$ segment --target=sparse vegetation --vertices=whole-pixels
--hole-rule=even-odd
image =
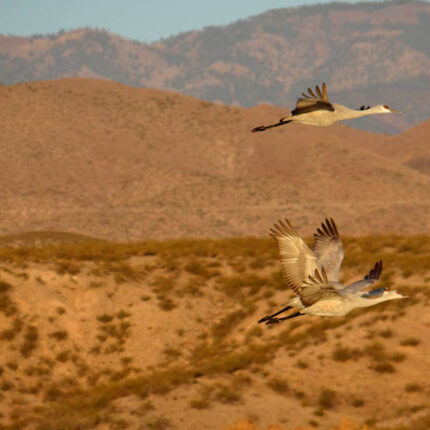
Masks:
[[[362,372],[381,372],[381,381],[396,375],[395,366],[402,370],[412,363],[414,352],[409,348],[420,344],[420,340],[397,328],[392,318],[403,318],[400,309],[391,305],[378,312],[356,311],[344,318],[326,319],[299,319],[277,326],[256,325],[261,312],[271,311],[289,297],[283,291],[285,284],[279,273],[277,252],[263,240],[256,240],[257,250],[248,250],[248,239],[240,239],[240,247],[236,241],[185,241],[143,244],[141,248],[120,244],[98,245],[84,251],[75,246],[63,248],[60,257],[38,248],[31,257],[7,250],[13,264],[30,259],[49,263],[50,271],[59,261],[76,260],[80,270],[74,277],[58,278],[58,289],[71,287],[67,294],[83,289],[92,297],[100,295],[103,304],[82,327],[96,326],[98,331],[85,333],[90,342],[85,348],[78,343],[73,330],[69,334],[60,327],[72,328],[68,320],[75,318],[73,306],[54,306],[48,315],[34,315],[22,306],[13,303],[18,286],[0,287],[0,295],[7,295],[16,313],[0,331],[0,344],[13,352],[1,364],[2,395],[8,397],[18,392],[30,397],[38,394],[44,404],[36,409],[38,429],[57,430],[59,419],[66,429],[92,428],[97,425],[119,428],[133,427],[128,417],[142,417],[142,425],[159,425],[156,411],[144,406],[151,398],[159,409],[158,394],[171,400],[177,395],[176,387],[182,386],[181,393],[198,388],[186,400],[190,408],[215,410],[219,403],[234,404],[261,388],[262,379],[266,383],[265,396],[288,396],[300,407],[313,407],[315,416],[327,420],[342,408],[335,408],[342,403],[366,412],[371,405],[362,399],[324,388],[314,394],[315,385],[298,390],[300,379],[319,369],[334,366],[347,370],[350,365]],[[133,346],[143,320],[145,335],[169,333],[167,340],[150,346],[160,361],[145,369]],[[369,269],[364,262],[371,251],[361,249],[361,239],[353,239],[352,261],[361,252],[356,262],[345,261],[346,277]],[[425,386],[410,382],[396,390],[418,405],[423,404],[422,396],[428,392]],[[277,366],[282,356],[289,361],[293,375],[290,381],[274,373],[270,365],[273,359]],[[124,397],[135,403],[129,415],[117,414],[116,406]],[[43,276],[43,285],[32,274],[26,281],[21,277],[15,282],[32,282],[39,290],[51,285],[50,276]],[[425,297],[425,287],[409,287],[404,280],[408,295]],[[104,288],[94,290],[90,284],[96,275],[103,284]],[[55,379],[66,370],[74,384]],[[364,339],[367,332],[369,338],[356,347],[353,335]],[[386,276],[395,283],[400,271]],[[157,305],[166,310],[177,309],[169,314],[158,312]],[[108,255],[97,255],[104,245]],[[326,341],[324,356],[318,346]],[[146,319],[146,310],[157,313]],[[150,264],[145,262],[145,252],[149,253]],[[3,272],[6,279],[13,278],[13,274]],[[0,261],[7,252],[0,248]],[[115,277],[121,272],[121,286]],[[14,379],[24,376],[25,384]],[[313,425],[325,426],[319,419]],[[236,247],[236,255],[228,246]]]
[[[337,394],[334,390],[327,388],[322,388],[319,396],[318,403],[321,408],[326,409],[331,409],[335,407],[337,402]]]
[[[39,335],[37,327],[30,325],[28,325],[24,335],[24,341],[20,348],[20,352],[24,357],[28,357],[37,346],[38,341],[39,339]]]
[[[289,387],[288,383],[285,379],[277,377],[275,377],[270,379],[267,383],[268,386],[274,391],[279,394],[284,395],[288,393],[289,391]]]
[[[409,337],[409,338],[404,339],[399,343],[403,346],[416,346],[420,344],[420,340],[413,337]]]

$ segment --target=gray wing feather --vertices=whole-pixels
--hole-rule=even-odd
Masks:
[[[302,287],[300,291],[300,295],[301,301],[304,306],[310,306],[315,303],[323,299],[330,297],[339,296],[339,294],[331,284],[323,267],[320,272],[318,269],[315,269],[314,275],[309,275],[307,280],[305,280]]]
[[[312,249],[317,259],[318,265],[325,268],[329,281],[334,282],[339,282],[339,272],[344,256],[344,248],[338,232],[336,224],[332,218],[328,219],[326,218],[325,223],[321,223],[321,228],[317,228],[317,233],[314,234],[314,243]]]
[[[281,260],[282,273],[288,287],[292,289],[297,295],[300,295],[300,291],[304,281],[318,268],[315,255],[298,234],[288,219],[281,220],[270,230],[270,234],[277,242]]]
[[[373,284],[379,279],[383,269],[383,265],[382,261],[378,261],[365,277],[361,280],[353,283],[341,290],[341,294],[352,294],[361,291],[369,286]]]
[[[302,92],[302,97],[297,99],[296,108],[292,111],[292,115],[298,115],[318,110],[324,110],[333,111],[335,110],[334,106],[328,101],[326,85],[324,82],[322,85],[322,92],[318,86],[315,87],[316,94],[311,90],[313,89],[308,88],[308,94]]]

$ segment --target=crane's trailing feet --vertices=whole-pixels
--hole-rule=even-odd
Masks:
[[[376,262],[373,268],[360,280],[348,285],[344,285],[339,282],[339,273],[344,256],[344,249],[335,221],[331,218],[324,221],[314,235],[314,242],[311,249],[301,238],[288,219],[281,220],[270,230],[270,234],[275,240],[279,249],[283,276],[287,285],[296,295],[286,303],[283,308],[276,312],[260,319],[257,323],[275,324],[285,320],[305,315],[334,316],[342,316],[359,307],[369,307],[388,300],[408,298],[394,291],[390,291],[382,287],[365,292],[362,291],[369,287],[379,279],[383,269],[382,261]],[[281,314],[295,307],[298,311],[287,316],[277,317]]]
[[[328,126],[334,123],[342,120],[353,119],[375,114],[396,113],[402,113],[399,111],[391,108],[386,105],[377,105],[372,107],[363,105],[358,109],[352,109],[340,104],[330,102],[327,95],[326,83],[322,83],[322,91],[317,85],[314,93],[312,89],[308,88],[308,93],[302,93],[302,97],[298,98],[295,109],[292,111],[290,116],[280,119],[277,123],[255,127],[251,132],[260,132],[272,128],[281,126],[293,122],[301,124],[319,126]]]

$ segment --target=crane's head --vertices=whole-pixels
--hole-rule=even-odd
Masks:
[[[386,290],[386,288],[382,295],[385,299],[386,300],[392,300],[397,299],[408,298],[408,296],[405,296],[399,293],[395,290]]]
[[[398,110],[390,108],[388,105],[378,105],[373,108],[376,109],[377,109],[378,113],[397,113],[401,114],[402,112]]]

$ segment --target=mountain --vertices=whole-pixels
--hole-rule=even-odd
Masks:
[[[100,30],[82,29],[49,35],[35,35],[30,38],[0,35],[0,81],[9,84],[26,81],[71,77],[105,78],[129,85],[173,90],[205,100],[249,107],[265,101],[292,109],[296,97],[306,88],[326,81],[329,87],[329,95],[333,100],[355,107],[372,104],[387,104],[405,112],[403,116],[392,116],[381,119],[366,119],[354,125],[375,132],[398,133],[430,117],[430,3],[415,1],[390,1],[349,4],[338,3],[274,10],[221,27],[211,27],[178,35],[152,44],[139,43]]]
[[[326,216],[333,216],[343,227],[343,233],[349,235],[386,233],[407,234],[428,232],[430,228],[430,154],[429,149],[430,121],[425,122],[400,135],[388,136],[361,131],[338,124],[327,128],[309,127],[292,124],[262,133],[249,132],[256,125],[277,119],[285,113],[285,109],[263,104],[253,108],[231,107],[199,100],[173,92],[131,87],[105,80],[68,78],[60,80],[25,83],[0,87],[0,115],[1,143],[0,196],[2,220],[0,234],[14,234],[29,231],[60,231],[122,241],[149,238],[251,236],[266,235],[268,228],[280,217],[289,216],[304,234],[311,234],[315,226]]]

